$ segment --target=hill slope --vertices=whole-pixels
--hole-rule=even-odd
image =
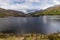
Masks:
[[[38,17],[43,14],[42,11],[44,10],[41,10],[33,12],[27,14],[26,16],[27,16],[30,17],[28,16],[33,17]]]
[[[22,17],[26,15],[22,12],[20,11],[11,10],[7,10],[0,8],[0,17],[5,17],[10,16],[19,17],[17,16]]]
[[[44,10],[40,10],[33,12],[29,12],[31,13],[26,14],[20,11],[11,10],[7,10],[0,8],[0,17],[6,17],[10,16],[17,17],[38,17],[42,15],[60,15],[60,5],[55,5],[55,6],[48,8]]]
[[[60,5],[58,5],[51,7],[46,9],[46,10],[43,11],[43,14],[45,14],[49,15],[47,14],[52,15],[60,15]]]
[[[36,12],[30,14],[32,15],[33,14],[35,16],[47,15],[60,15],[60,5],[56,5],[56,6],[51,7],[44,10],[40,10]]]

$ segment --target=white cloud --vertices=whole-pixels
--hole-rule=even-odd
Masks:
[[[28,0],[26,1],[33,2],[39,2],[41,0]]]
[[[0,6],[1,8],[10,9],[17,10],[21,10],[25,12],[27,12],[24,10],[31,9],[45,9],[51,6],[55,5],[60,4],[60,2],[56,0],[49,0],[50,1],[52,1],[50,2],[54,4],[49,4],[49,3],[48,0],[4,0],[0,0]],[[38,3],[40,4],[35,4],[32,2]],[[21,2],[21,3],[20,5],[18,2]],[[23,1],[25,2],[23,3],[22,4]],[[17,2],[17,3],[13,3],[16,2]],[[33,4],[33,5],[32,6],[32,4]]]
[[[60,2],[57,0],[53,0],[54,4],[60,4]]]

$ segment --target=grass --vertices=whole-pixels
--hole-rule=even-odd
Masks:
[[[31,34],[33,33],[23,34],[17,34],[17,35],[12,33],[10,34],[4,33],[0,33],[0,40],[60,40],[60,33],[55,33],[47,35],[43,34],[33,34],[35,33]]]

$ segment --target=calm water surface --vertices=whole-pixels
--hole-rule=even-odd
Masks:
[[[41,33],[48,34],[58,32],[60,32],[60,16],[41,16],[39,17],[12,17],[0,18],[0,32],[7,32],[20,33]]]

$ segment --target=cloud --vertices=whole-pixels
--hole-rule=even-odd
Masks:
[[[58,0],[54,0],[52,1],[56,4],[60,4],[60,2]]]
[[[0,8],[11,9],[16,10],[20,10],[26,12],[27,9],[45,9],[52,6],[60,4],[60,1],[58,0],[0,0]]]
[[[26,2],[39,2],[41,0],[26,0]]]

